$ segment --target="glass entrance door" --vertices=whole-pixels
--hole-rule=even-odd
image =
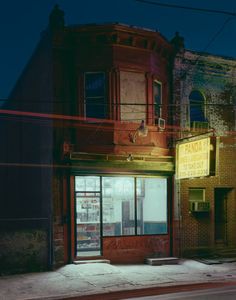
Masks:
[[[76,176],[76,183],[75,181],[76,189],[75,197],[76,203],[76,231],[77,243],[76,252],[77,256],[96,256],[101,255],[101,233],[100,210],[100,202],[101,198],[100,191],[100,178],[95,176],[81,177],[83,176]]]

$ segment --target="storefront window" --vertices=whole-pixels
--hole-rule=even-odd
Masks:
[[[100,192],[100,178],[97,176],[76,176],[75,181],[75,190],[78,191],[89,191],[91,192],[96,191]]]
[[[103,216],[103,236],[130,235],[135,235],[135,220],[134,197],[134,178],[124,177],[104,177],[102,181]]]
[[[167,233],[167,184],[166,179],[152,178],[137,178],[137,183],[136,187],[137,191],[136,193],[137,197],[137,234],[160,234]]]
[[[154,234],[165,234],[168,232],[167,219],[167,178],[150,178],[111,176],[75,176],[75,195],[76,213],[77,245],[78,253],[91,250],[93,254],[100,249],[100,236],[124,236]]]

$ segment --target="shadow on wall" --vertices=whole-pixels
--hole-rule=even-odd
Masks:
[[[5,231],[0,233],[0,275],[12,274],[28,272],[33,272],[46,270],[48,268],[47,263],[48,259],[48,255],[46,251],[47,247],[47,233],[45,230],[37,229],[29,229],[31,230]]]

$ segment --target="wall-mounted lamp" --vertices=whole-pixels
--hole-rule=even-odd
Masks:
[[[146,125],[145,124],[144,120],[142,120],[140,126],[135,130],[134,134],[130,133],[129,136],[130,141],[133,143],[137,142],[136,141],[137,136],[144,137],[146,137],[148,133],[148,129]]]
[[[133,161],[133,157],[132,154],[129,154],[126,160],[129,162]]]

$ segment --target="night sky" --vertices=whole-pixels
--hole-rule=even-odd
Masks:
[[[230,16],[225,15],[199,12],[173,8],[169,8],[138,2],[134,0],[20,0],[0,0],[0,35],[1,39],[0,52],[0,99],[7,98],[16,81],[33,52],[40,38],[40,33],[48,26],[48,17],[56,2],[65,13],[65,21],[66,25],[95,23],[117,22],[160,31],[167,39],[171,39],[177,30],[184,37],[186,48],[198,51],[204,51],[223,56],[228,56],[236,58],[236,16],[223,25]],[[158,2],[203,8],[236,12],[236,0],[155,0]],[[217,37],[212,41],[213,36]],[[206,46],[210,43],[209,47]]]

